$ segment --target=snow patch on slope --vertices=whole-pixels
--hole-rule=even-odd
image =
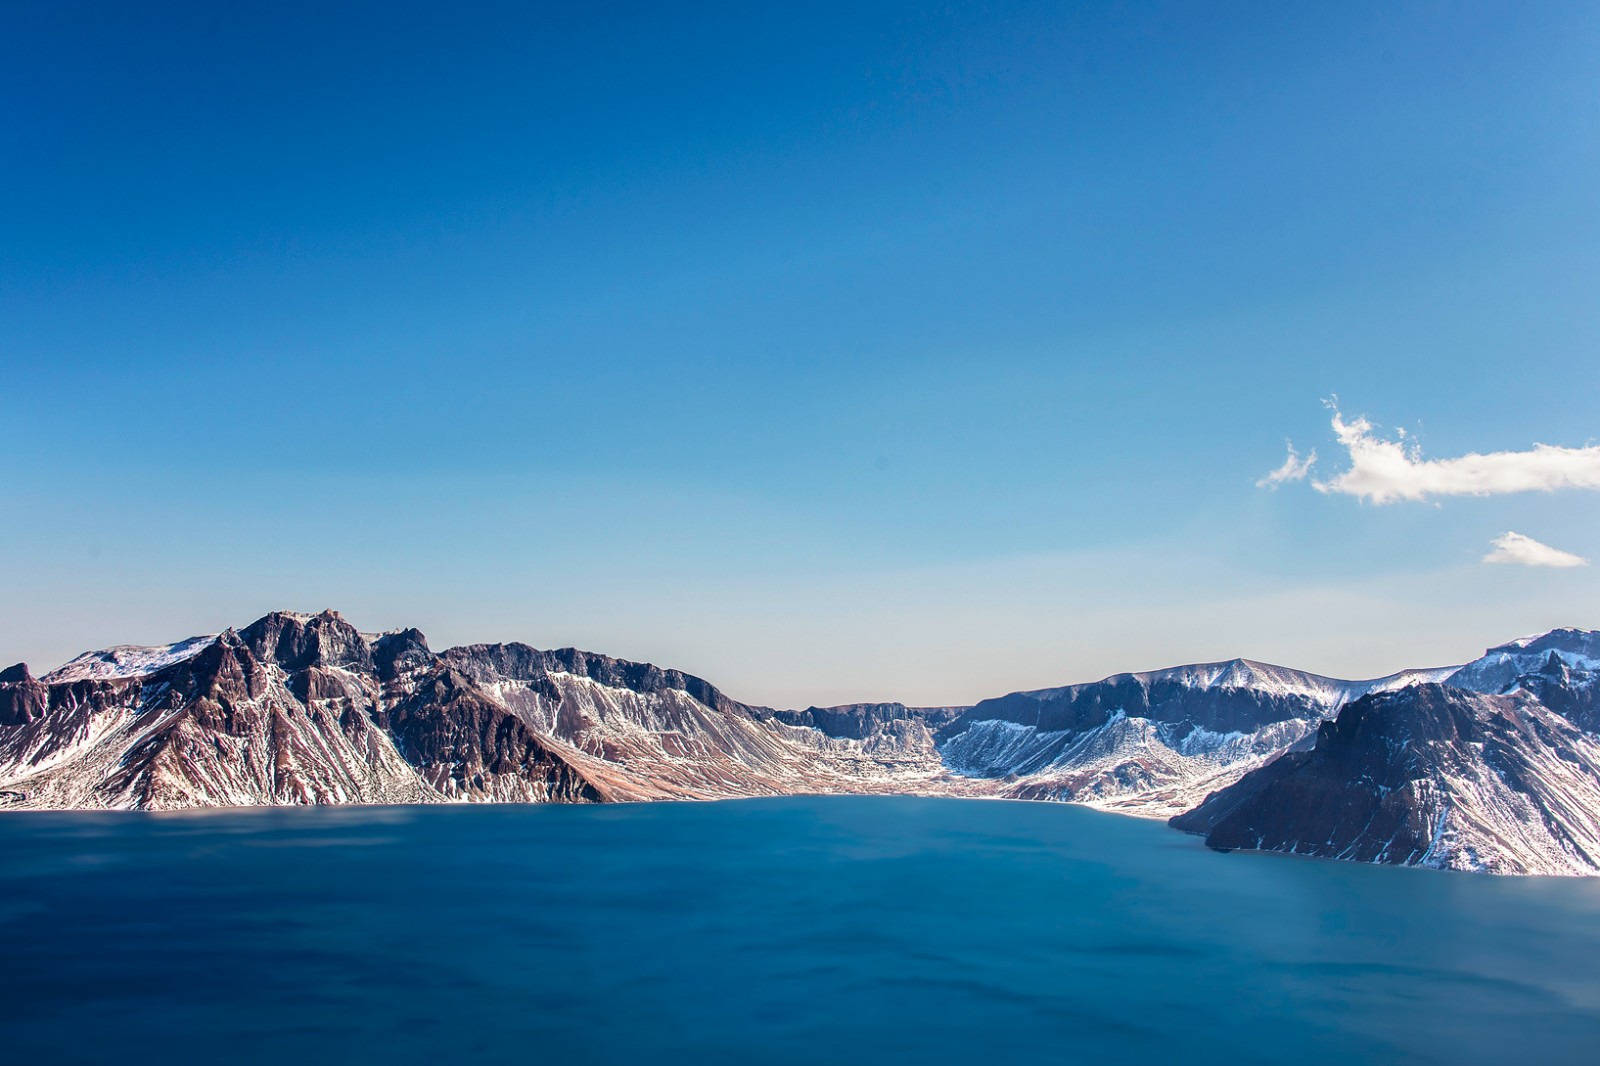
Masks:
[[[84,680],[104,680],[144,676],[193,657],[216,640],[216,633],[187,638],[171,644],[150,646],[122,645],[84,653],[39,679],[47,685]]]

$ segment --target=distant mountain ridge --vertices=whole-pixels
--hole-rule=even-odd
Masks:
[[[273,612],[243,628],[154,647],[122,646],[86,653],[37,679],[21,663],[0,673],[0,808],[145,808],[311,803],[560,802],[718,798],[812,792],[881,792],[1065,800],[1139,815],[1167,817],[1214,845],[1506,872],[1600,872],[1600,836],[1587,812],[1600,810],[1593,736],[1600,719],[1600,633],[1563,629],[1493,647],[1472,663],[1351,682],[1243,658],[1111,676],[1096,682],[1012,693],[967,707],[914,708],[891,702],[784,710],[744,704],[690,673],[574,649],[542,650],[518,643],[468,645],[435,653],[417,629],[363,634],[332,610],[316,614]]]
[[[1406,671],[1371,680],[1346,681],[1242,658],[1152,671],[1116,674],[1096,682],[1014,693],[979,703],[939,732],[947,762],[972,775],[1014,779],[1007,793],[1018,798],[1073,800],[1131,813],[1166,815],[1189,809],[1209,792],[1312,736],[1319,723],[1362,694],[1451,675],[1458,667]]]

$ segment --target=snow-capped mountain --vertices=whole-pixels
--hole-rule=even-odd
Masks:
[[[1475,691],[1499,693],[1515,690],[1521,678],[1540,673],[1555,662],[1572,671],[1587,674],[1600,673],[1600,633],[1573,629],[1558,629],[1539,635],[1521,638],[1486,650],[1483,656],[1454,672],[1447,680],[1450,685]]]
[[[1175,827],[1205,834],[1208,844],[1222,849],[1255,849],[1344,859],[1507,873],[1600,874],[1600,742],[1528,695],[1491,696],[1436,684],[1358,699],[1320,729],[1312,750],[1292,752],[1207,798],[1199,807],[1172,820]]]
[[[1312,736],[1322,721],[1359,696],[1445,678],[1457,667],[1407,671],[1372,680],[1347,681],[1244,659],[1118,675],[1094,683],[1018,693],[979,703],[941,731],[941,753],[955,771],[977,777],[1009,779],[1004,793],[1015,797],[1071,800],[1130,813],[1167,816],[1189,809],[1208,794]]]
[[[1528,693],[1590,733],[1600,733],[1600,632],[1560,629],[1538,636],[1524,638],[1487,650],[1484,656],[1451,675],[1446,683],[1456,687],[1495,694]]]
[[[1171,820],[1176,827],[1204,834],[1212,846],[1279,851],[1336,858],[1509,873],[1600,874],[1600,738],[1595,694],[1600,690],[1600,633],[1560,630],[1488,649],[1484,656],[1450,674],[1444,682],[1358,698],[1320,728],[1311,749],[1291,752],[1207,797],[1196,809]]]
[[[903,708],[873,716],[848,708],[782,712],[740,704],[692,675],[568,649],[549,653],[518,644],[472,646],[435,654],[416,629],[364,635],[331,610],[314,616],[277,611],[240,630],[160,648],[121,647],[85,655],[37,680],[20,664],[0,674],[0,789],[10,806],[158,809],[218,805],[454,801],[593,801],[740,796],[819,791],[929,791],[946,777],[922,713]],[[828,730],[801,721],[807,714],[827,724],[859,719],[855,730]],[[935,724],[949,715],[928,712]]]
[[[0,805],[12,808],[172,808],[226,805],[475,801],[560,802],[713,798],[811,792],[888,792],[1065,800],[1174,821],[1216,845],[1510,872],[1596,872],[1597,742],[1600,634],[1564,629],[1492,648],[1472,663],[1353,682],[1243,659],[1116,675],[1091,683],[1017,693],[963,707],[910,708],[896,702],[785,710],[743,704],[692,674],[573,649],[546,651],[515,643],[432,650],[416,629],[363,634],[331,610],[317,615],[274,612],[241,629],[154,647],[121,646],[83,655],[37,679],[21,663],[0,673]]]

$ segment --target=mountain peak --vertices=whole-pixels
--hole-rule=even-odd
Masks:
[[[390,680],[408,671],[421,669],[433,661],[433,654],[423,633],[415,628],[406,628],[378,634],[368,639],[372,657],[381,679]]]
[[[242,630],[239,636],[263,662],[275,662],[285,670],[297,670],[312,666],[371,666],[371,650],[363,636],[331,608],[314,615],[283,611],[271,612]]]
[[[1485,649],[1485,656],[1501,653],[1531,652],[1551,649],[1600,656],[1600,631],[1582,629],[1574,627],[1560,627],[1541,633],[1522,637]]]
[[[1552,659],[1565,670],[1588,674],[1600,672],[1600,632],[1570,628],[1560,628],[1538,635],[1526,637],[1488,648],[1482,657],[1467,664],[1449,677],[1448,684],[1480,692],[1505,692],[1517,687],[1521,679],[1530,675],[1552,672]]]

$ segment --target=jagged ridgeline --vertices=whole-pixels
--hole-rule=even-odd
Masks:
[[[696,676],[571,649],[543,651],[519,644],[473,645],[435,654],[417,629],[363,635],[334,611],[314,615],[274,612],[244,628],[155,648],[120,647],[84,655],[37,680],[19,664],[0,681],[0,779],[13,807],[163,809],[218,805],[439,802],[443,801],[576,802],[770,795],[802,792],[917,789],[941,773],[930,730],[950,713],[893,706],[782,712],[740,704]]]
[[[827,792],[877,792],[1068,800],[1135,814],[1170,817],[1222,848],[1251,847],[1387,861],[1525,872],[1590,872],[1597,867],[1590,811],[1600,810],[1589,731],[1595,727],[1596,634],[1565,630],[1502,646],[1468,666],[1406,671],[1371,681],[1346,681],[1243,659],[1117,676],[1094,683],[1015,693],[968,707],[911,708],[896,702],[784,711],[741,703],[694,675],[572,649],[546,651],[515,643],[464,646],[435,653],[417,629],[362,634],[332,610],[315,615],[275,612],[243,628],[156,647],[122,646],[85,654],[37,679],[21,664],[0,673],[0,805],[10,808],[173,808],[273,804],[608,801],[717,798]],[[1363,802],[1388,805],[1396,830],[1374,847],[1383,818],[1362,820]],[[1378,767],[1379,754],[1419,746],[1440,757]],[[1418,725],[1442,702],[1452,708],[1454,731]]]

